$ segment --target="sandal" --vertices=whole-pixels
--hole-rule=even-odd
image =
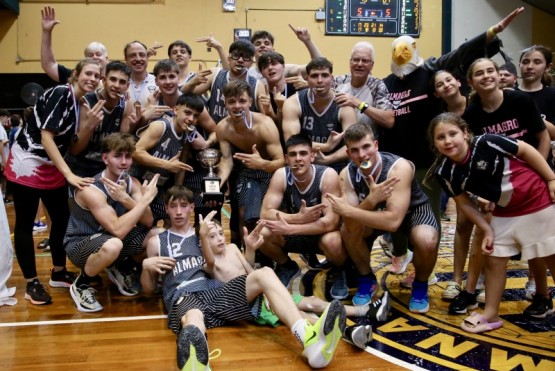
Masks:
[[[49,238],[46,238],[44,239],[38,243],[37,248],[38,249],[44,250],[46,252],[50,251]]]
[[[501,320],[493,322],[488,322],[488,320],[480,314],[474,311],[471,315],[464,319],[464,321],[461,325],[461,328],[465,331],[471,333],[482,333],[487,331],[491,331],[499,328],[503,326],[503,322]]]

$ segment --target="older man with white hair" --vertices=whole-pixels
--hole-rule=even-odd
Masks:
[[[352,50],[350,61],[350,74],[341,75],[335,78],[336,88],[335,102],[341,107],[348,106],[355,107],[357,122],[365,123],[373,127],[373,132],[377,135],[376,125],[391,129],[394,123],[394,118],[393,107],[388,98],[388,91],[383,81],[371,75],[375,54],[373,44],[363,41],[355,44]]]
[[[42,18],[41,57],[41,66],[47,75],[56,82],[66,83],[71,75],[72,70],[58,63],[54,56],[52,48],[52,32],[54,27],[61,22],[56,19],[54,7],[46,6],[41,11]],[[107,49],[102,43],[94,41],[87,45],[84,51],[85,58],[91,58],[99,61],[101,68],[101,76],[104,77],[106,66],[108,62]]]

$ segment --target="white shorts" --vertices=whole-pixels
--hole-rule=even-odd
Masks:
[[[552,205],[535,213],[514,217],[501,217],[493,216],[490,224],[494,232],[494,249],[491,256],[500,257],[510,257],[522,252],[522,260],[529,260],[535,258],[541,258],[555,254],[555,205]]]

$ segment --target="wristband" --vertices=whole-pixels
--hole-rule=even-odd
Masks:
[[[362,110],[366,104],[367,103],[363,101],[359,104],[358,109],[359,111],[363,111]]]
[[[495,29],[495,26],[491,26],[487,31],[487,33],[490,33],[493,37],[497,35],[497,32],[496,34],[494,27]]]

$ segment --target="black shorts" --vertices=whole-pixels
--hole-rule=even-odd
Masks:
[[[287,235],[283,236],[285,243],[284,250],[288,252],[301,253],[313,253],[317,254],[321,253],[319,246],[319,241],[322,235]]]
[[[427,225],[432,227],[439,232],[440,228],[434,213],[429,202],[427,202],[408,211],[398,230],[408,237],[413,228],[422,225]],[[385,233],[385,231],[377,230],[365,239],[369,249],[371,249],[376,238]]]
[[[246,281],[247,275],[242,275],[226,283],[222,286],[218,288],[192,293],[186,293],[178,299],[174,303],[168,314],[168,326],[174,333],[178,334],[181,329],[181,318],[187,314],[191,309],[199,309],[203,314],[206,328],[211,328],[221,326],[229,322],[243,320],[251,320],[260,315],[261,310],[260,306],[262,301],[255,301],[255,305],[247,303],[246,288]]]
[[[65,248],[67,256],[74,265],[82,269],[83,269],[90,255],[95,253],[109,240],[115,237],[107,233],[100,233],[102,232],[85,237],[86,238],[79,237],[69,238],[65,244]],[[129,256],[141,254],[144,251],[143,246],[144,240],[150,229],[142,225],[138,225],[134,227],[122,241],[123,247],[120,253],[118,260]]]

